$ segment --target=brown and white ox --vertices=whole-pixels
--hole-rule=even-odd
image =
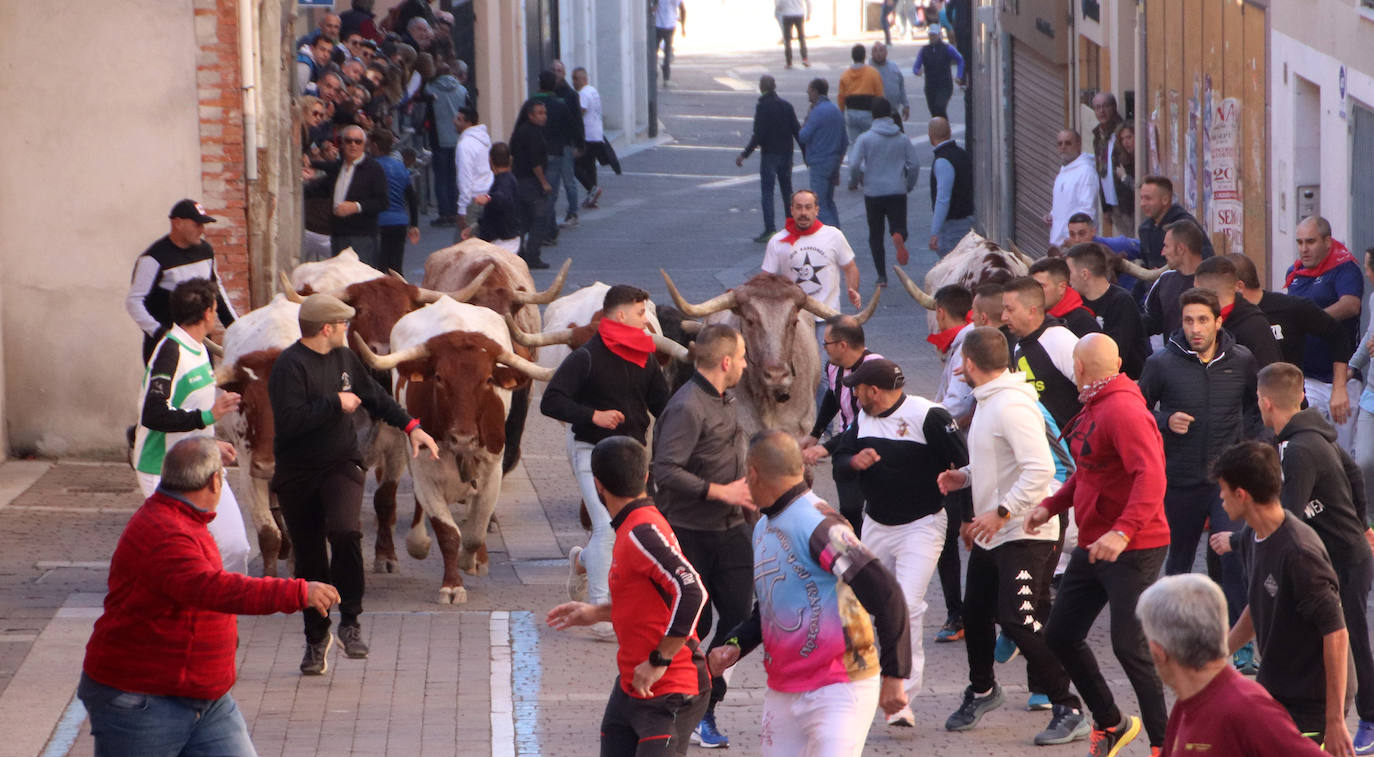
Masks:
[[[301,338],[298,322],[300,306],[280,293],[268,304],[243,315],[226,329],[223,339],[223,358],[214,372],[218,386],[242,395],[241,408],[226,415],[215,424],[217,436],[235,445],[242,480],[239,491],[247,491],[250,515],[264,562],[264,575],[278,575],[278,560],[289,558],[290,545],[280,513],[268,488],[274,469],[274,422],[267,389],[269,374],[280,352]]]
[[[704,319],[709,323],[724,323],[737,329],[743,335],[747,351],[747,365],[737,391],[740,402],[742,427],[748,435],[762,429],[780,429],[801,438],[810,432],[816,414],[815,395],[820,379],[820,360],[813,316],[828,318],[839,315],[838,311],[808,295],[790,279],[770,273],[759,273],[743,284],[703,303],[693,304],[682,297],[669,275],[661,270],[669,292],[678,308],[688,317]],[[855,316],[861,323],[866,322],[875,310],[881,291],[879,287],[862,311]]]
[[[432,253],[426,260],[423,287],[442,292],[454,292],[468,289],[480,275],[486,280],[462,301],[488,308],[498,314],[498,319],[508,315],[528,334],[542,331],[539,305],[546,305],[558,297],[566,279],[571,260],[566,260],[549,288],[543,291],[537,290],[526,263],[519,257],[489,243],[474,238]],[[530,401],[530,380],[522,379],[512,393],[502,465],[503,472],[509,472],[519,462],[521,441]],[[515,354],[532,361],[537,358],[537,350],[517,345]]]
[[[466,602],[467,596],[461,573],[487,575],[489,560],[484,542],[499,494],[503,472],[501,467],[512,388],[533,379],[547,380],[549,372],[513,352],[504,318],[489,309],[444,299],[399,319],[391,334],[392,354],[378,357],[355,335],[353,341],[372,370],[395,371],[396,397],[436,440],[441,450],[437,461],[425,453],[409,460],[417,501],[435,532],[444,561],[444,576],[438,599],[441,604]],[[429,539],[418,511],[407,539],[407,550],[418,559],[428,555]],[[455,523],[449,505],[467,504],[463,530]]]
[[[926,275],[924,290],[915,284],[900,266],[893,266],[893,270],[910,296],[927,310],[929,333],[934,334],[938,330],[934,313],[936,306],[933,294],[946,285],[960,285],[971,292],[984,283],[1004,283],[1014,278],[1028,275],[1030,266],[1034,261],[1012,243],[1005,249],[971,230],[953,249],[933,266]],[[1116,257],[1119,269],[1148,281],[1156,279],[1163,270],[1149,270],[1107,251],[1109,261]]]

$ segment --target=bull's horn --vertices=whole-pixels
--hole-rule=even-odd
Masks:
[[[1032,261],[1035,259],[1025,253],[1019,248],[1014,241],[1009,239],[1007,242],[1007,248],[1014,254],[1026,261]]]
[[[285,271],[279,271],[280,282],[282,286],[283,292],[288,300],[298,304],[303,303],[304,299],[296,290],[292,285],[289,277]]]
[[[927,310],[934,310],[937,308],[934,298],[919,288],[915,283],[900,267],[894,266],[894,271],[908,293],[915,301]]]
[[[688,316],[695,318],[703,318],[712,314],[733,308],[736,303],[735,292],[731,290],[699,304],[693,304],[687,301],[680,293],[669,275],[661,268],[660,272],[664,279],[670,295],[678,309]]]
[[[684,333],[688,335],[697,335],[703,327],[703,325],[700,321],[694,320],[687,320],[685,319],[681,321],[680,325]]]
[[[857,322],[861,325],[867,322],[876,310],[880,297],[884,287],[876,285],[875,290],[868,303],[860,312],[855,315]]]
[[[550,303],[559,296],[566,280],[571,264],[571,258],[567,258],[564,262],[551,285],[546,290],[528,293],[517,290],[513,292],[514,299],[523,305],[545,305]]]
[[[491,263],[475,276],[469,283],[459,290],[449,295],[455,301],[466,303],[474,296],[475,296],[494,269],[496,264]]]
[[[372,352],[362,337],[356,332],[351,332],[350,336],[353,346],[358,352],[364,363],[370,368],[376,371],[390,371],[403,362],[428,356],[428,349],[426,345],[422,344],[383,356],[379,356]]]
[[[404,275],[392,268],[387,268],[387,274],[392,277],[400,280],[404,282],[406,281]]]
[[[417,301],[421,304],[430,304],[435,302],[446,294],[435,290],[426,289],[422,287],[417,287],[418,291],[418,296]]]
[[[842,314],[841,313],[811,296],[807,296],[802,305],[802,308],[824,319],[834,318]]]
[[[1138,264],[1131,260],[1121,257],[1118,262],[1120,272],[1127,274],[1147,283],[1155,281],[1164,271],[1168,270],[1168,266],[1155,269],[1146,268]]]
[[[690,362],[689,351],[687,347],[669,338],[659,334],[652,334],[653,341],[657,352],[665,354],[678,361],[685,363]]]
[[[212,340],[206,338],[202,341],[208,352],[213,356],[222,360],[225,354],[223,347]]]
[[[523,346],[534,348],[552,345],[571,345],[573,338],[574,330],[568,329],[538,333],[524,332],[508,312],[504,317],[512,338],[517,343]]]
[[[554,369],[542,367],[509,351],[503,351],[497,358],[497,362],[516,370],[532,379],[547,382],[553,377]]]
[[[213,374],[216,386],[223,386],[234,381],[236,372],[234,366],[226,365],[222,363],[216,367]]]

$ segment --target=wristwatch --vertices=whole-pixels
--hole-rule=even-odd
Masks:
[[[648,662],[652,667],[668,667],[671,663],[671,658],[665,658],[660,654],[659,650],[656,648],[649,653]]]
[[[999,505],[996,511],[999,517],[1005,520],[1011,517],[1011,513],[1005,506]]]

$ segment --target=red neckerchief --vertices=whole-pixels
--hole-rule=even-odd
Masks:
[[[652,337],[643,330],[634,328],[603,316],[598,325],[598,333],[609,350],[619,357],[639,367],[644,367],[649,356],[654,353],[655,347]]]
[[[813,220],[810,226],[803,230],[796,226],[795,222],[792,218],[788,218],[785,223],[785,229],[788,233],[782,240],[788,244],[794,244],[800,237],[812,235],[825,225],[818,220]]]
[[[1097,380],[1085,386],[1081,389],[1078,397],[1080,404],[1085,405],[1121,374],[1117,374],[1112,376]]]
[[[1233,299],[1233,302],[1220,309],[1219,321],[1224,323],[1233,310],[1235,304]]]
[[[1328,272],[1337,266],[1347,262],[1353,262],[1354,258],[1344,244],[1333,239],[1327,256],[1316,268],[1310,269],[1302,267],[1301,260],[1295,262],[1287,273],[1284,286],[1286,288],[1290,286],[1296,277],[1318,277]]]
[[[936,348],[942,355],[948,352],[952,343],[959,333],[967,324],[972,322],[971,311],[966,316],[965,323],[954,326],[935,334],[930,335],[925,339]]]
[[[1067,288],[1064,295],[1056,306],[1049,310],[1048,314],[1056,318],[1062,318],[1067,314],[1078,308],[1082,307],[1095,317],[1096,314],[1084,304],[1080,294],[1072,288]]]

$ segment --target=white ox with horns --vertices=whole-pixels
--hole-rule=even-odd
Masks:
[[[378,357],[355,335],[354,344],[372,370],[393,371],[396,397],[436,440],[441,451],[437,460],[423,453],[409,461],[417,503],[435,530],[444,562],[444,575],[438,599],[441,604],[466,602],[467,596],[460,571],[485,576],[489,564],[484,540],[500,493],[506,418],[511,408],[511,388],[535,378],[547,380],[550,373],[513,352],[504,318],[489,309],[444,299],[400,318],[391,334],[392,354]],[[406,543],[409,552],[418,559],[426,556],[431,543],[418,510]],[[463,530],[454,522],[449,505],[467,504]]]
[[[730,325],[743,335],[748,350],[747,365],[737,391],[740,402],[743,430],[750,434],[762,429],[780,429],[801,438],[810,432],[816,413],[815,394],[820,381],[820,356],[815,334],[815,316],[826,318],[837,316],[839,312],[807,294],[792,280],[773,274],[760,272],[741,285],[702,303],[689,303],[679,292],[668,273],[661,271],[670,295],[685,316]],[[862,311],[855,316],[860,323],[865,323],[875,310],[881,291],[879,287]]]
[[[235,445],[242,482],[239,491],[249,491],[249,511],[264,562],[264,575],[276,576],[278,560],[289,555],[289,543],[279,511],[274,511],[268,484],[274,472],[274,424],[267,388],[270,371],[280,353],[300,338],[298,321],[300,306],[280,293],[268,304],[243,315],[226,329],[223,339],[223,355],[215,374],[217,385],[243,396],[239,409],[227,414],[216,423],[216,435]]]
[[[507,323],[515,343],[531,348],[538,348],[538,365],[554,371],[571,352],[587,342],[597,332],[597,325],[602,315],[604,298],[611,285],[599,281],[555,300],[546,307],[543,315],[544,331],[536,334],[526,333],[508,316]],[[664,336],[656,312],[656,307],[650,299],[646,304],[647,331],[653,338],[659,354],[683,361],[688,360],[688,351],[686,347]]]

